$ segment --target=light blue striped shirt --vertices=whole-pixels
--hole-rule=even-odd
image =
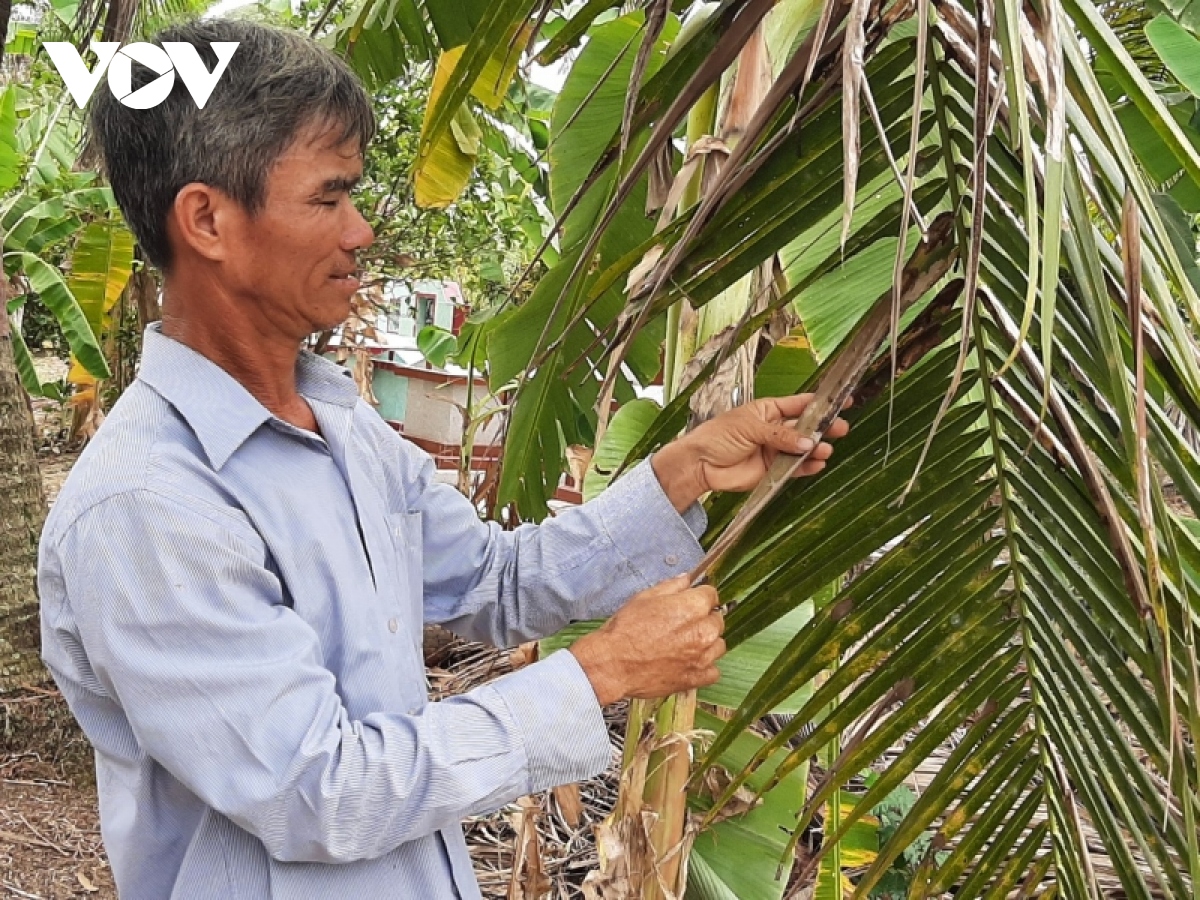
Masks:
[[[363,401],[341,367],[307,353],[298,360],[297,383],[320,425],[321,437],[277,420],[221,368],[152,327],[146,334],[141,370],[73,469],[45,526],[39,567],[44,659],[95,749],[103,835],[121,898],[275,898],[279,900],[479,897],[459,822],[531,792],[596,775],[610,763],[610,746],[596,697],[574,657],[566,650],[459,697],[429,704],[422,655],[422,621],[438,622],[469,638],[507,645],[552,633],[570,621],[611,615],[630,595],[696,564],[704,514],[696,507],[678,516],[645,462],[591,503],[510,533],[483,521],[455,489],[435,482],[431,458],[398,435]]]

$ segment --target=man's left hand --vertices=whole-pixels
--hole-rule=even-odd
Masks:
[[[812,440],[795,432],[794,423],[812,399],[812,393],[786,397],[760,399],[721,414],[663,448],[652,457],[652,468],[673,506],[681,512],[709,491],[747,491],[757,486],[779,453],[801,455],[812,451],[797,473],[803,477],[821,472],[833,451],[833,446],[824,439],[814,449]],[[850,426],[838,417],[822,437],[829,440],[844,437]]]

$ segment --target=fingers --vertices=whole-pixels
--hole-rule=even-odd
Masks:
[[[769,421],[777,421],[781,419],[797,419],[815,396],[809,392],[790,396],[774,398],[765,398],[761,401]]]
[[[711,614],[721,603],[715,587],[706,584],[691,588],[691,575],[685,574],[663,581],[639,593],[636,598],[672,598],[670,608],[677,610],[677,617],[681,620],[701,619]],[[661,605],[657,602],[645,605],[652,607]]]
[[[721,604],[718,593],[712,585],[703,585],[686,591],[681,595],[687,602],[695,606],[697,612],[701,615],[707,614],[714,610]]]
[[[648,596],[662,596],[676,594],[686,590],[689,586],[690,582],[690,575],[686,574],[681,574],[654,585],[642,593]]]
[[[719,598],[715,589],[710,586],[702,586],[689,592],[689,600],[695,603],[704,613],[695,622],[694,640],[702,653],[701,662],[706,666],[724,653],[724,642],[722,638],[725,628],[725,618],[719,607]]]
[[[813,449],[813,440],[809,437],[800,434],[788,424],[782,422],[778,423],[763,422],[760,426],[754,440],[767,449],[793,455],[803,455]]]
[[[768,421],[776,421],[780,419],[797,419],[815,396],[811,392],[794,395],[774,398],[763,398],[759,402],[763,404]],[[853,404],[853,396],[844,401],[841,409],[849,409]]]
[[[714,663],[728,651],[723,637],[725,626],[724,616],[719,607],[714,607],[705,617],[700,624],[699,643],[699,655],[696,660],[697,667],[705,671],[700,675],[703,679],[698,686],[714,683],[719,676]],[[709,673],[713,678],[707,681]]]
[[[639,593],[598,630],[576,641],[571,648],[603,705],[624,697],[655,698],[715,683],[721,675],[715,663],[727,650],[723,637],[725,622],[717,590],[711,585],[690,586],[690,575],[669,579]]]
[[[844,419],[838,416],[823,435],[826,437],[836,439],[843,437],[849,432],[849,423]]]
[[[702,619],[698,620],[695,625],[695,637],[698,644],[708,645],[721,639],[725,627],[724,618],[719,610],[714,610]]]
[[[798,452],[792,451],[784,451],[796,455],[808,455],[797,471],[798,474],[812,474],[824,468],[824,463],[833,456],[834,449],[833,445],[823,441],[814,448],[811,447],[812,441],[806,441],[806,446],[812,449]],[[765,457],[765,461],[769,465],[773,462],[776,454],[775,449],[769,449]]]
[[[832,455],[832,446],[823,443],[793,472],[792,477],[796,478],[807,477],[818,474],[826,468],[826,460]]]
[[[832,456],[834,448],[830,443],[822,442],[808,454],[808,460],[822,461],[827,460]]]
[[[701,688],[717,683],[722,675],[716,663],[727,651],[725,640],[718,637],[707,646],[698,660],[689,680],[693,688]]]
[[[823,442],[814,448],[812,438],[798,433],[795,429],[797,415],[788,414],[782,421],[773,419],[763,422],[756,439],[759,443],[769,450],[794,455],[810,454],[817,459],[828,459],[833,449],[829,443]],[[849,422],[838,416],[821,436],[830,440],[840,439],[849,432]],[[812,395],[798,395],[795,397],[778,399],[803,401],[805,407]],[[763,402],[775,403],[775,400]]]
[[[704,667],[713,666],[717,660],[724,656],[727,651],[726,643],[723,639],[719,638],[711,644],[703,662]]]

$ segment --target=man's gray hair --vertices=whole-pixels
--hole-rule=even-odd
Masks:
[[[239,45],[204,108],[199,109],[179,77],[167,99],[149,110],[124,107],[107,89],[96,90],[89,118],[117,202],[149,261],[165,270],[172,262],[167,236],[167,220],[176,195],[187,183],[200,182],[221,190],[253,214],[263,207],[269,170],[302,129],[311,126],[334,129],[339,142],[355,139],[364,150],[376,127],[369,97],[352,71],[331,52],[301,34],[244,21],[215,19],[196,21],[162,30],[153,40],[156,45],[168,41],[192,43],[211,72],[217,63],[210,42],[235,40]],[[135,64],[132,87],[136,89],[158,77],[156,73]]]

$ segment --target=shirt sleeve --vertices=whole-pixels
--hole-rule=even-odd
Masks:
[[[471,639],[506,647],[553,634],[572,622],[610,616],[634,594],[695,567],[704,556],[698,540],[707,525],[703,509],[695,503],[682,516],[671,506],[648,460],[637,465],[593,501],[565,510],[537,525],[528,523],[506,532],[496,522],[482,522],[470,502],[451,486],[435,481],[432,458],[409,442],[400,441],[410,504],[422,514],[425,617]]]
[[[356,721],[346,711],[314,630],[285,604],[281,584],[267,566],[265,547],[251,528],[225,511],[187,504],[144,490],[111,497],[77,518],[50,554],[61,574],[77,634],[95,678],[93,687],[121,706],[140,749],[208,805],[260,839],[271,856],[284,861],[344,862],[380,856],[403,842],[458,823],[464,817],[496,808],[520,796],[602,772],[612,752],[594,693],[574,657],[566,651],[458,697],[430,704],[415,715],[381,709]],[[72,617],[50,611],[63,628]]]

